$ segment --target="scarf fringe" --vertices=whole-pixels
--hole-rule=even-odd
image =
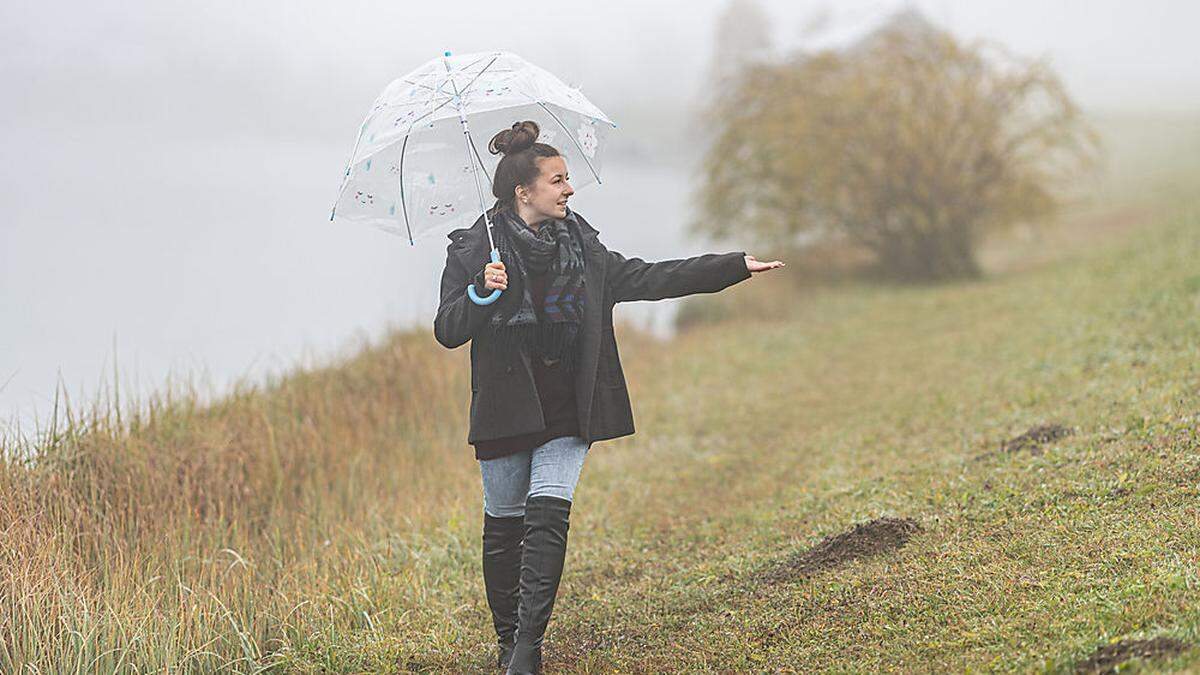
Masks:
[[[504,209],[495,214],[496,245],[509,271],[512,291],[520,287],[520,300],[500,308],[492,318],[491,325],[495,358],[515,348],[520,348],[534,358],[560,359],[564,368],[573,375],[577,366],[578,357],[577,340],[586,292],[582,282],[582,249],[579,245],[577,224],[571,218],[568,225],[568,242],[560,242],[559,266],[563,266],[565,259],[577,258],[574,268],[569,272],[575,279],[568,277],[566,285],[555,292],[571,289],[577,296],[571,303],[557,303],[564,315],[572,318],[553,321],[538,317],[530,302],[525,261],[514,243],[510,229],[522,225],[513,220],[518,217]],[[560,248],[565,245],[573,247],[574,256],[568,255]],[[520,320],[513,321],[517,315],[523,315]]]

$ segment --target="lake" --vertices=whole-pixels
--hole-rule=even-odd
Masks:
[[[255,379],[299,365],[315,365],[395,328],[418,326],[432,330],[447,239],[437,236],[410,243],[374,228],[327,219],[349,148],[344,145],[197,139],[128,144],[116,139],[64,139],[28,134],[8,141],[22,161],[7,164],[0,194],[7,220],[0,230],[0,312],[3,340],[0,352],[0,428],[33,436],[35,423],[46,428],[59,378],[75,409],[111,388],[115,360],[122,400],[161,388],[168,378],[194,380],[205,398],[224,393],[240,376]],[[684,234],[690,186],[686,167],[608,157],[600,183],[581,187],[571,206],[589,219],[608,248],[651,261],[707,253],[704,241]],[[622,304],[616,315],[667,336],[678,300]]]

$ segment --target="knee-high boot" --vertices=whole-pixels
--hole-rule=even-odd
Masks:
[[[524,549],[522,553],[517,638],[511,662],[507,671],[508,675],[526,675],[541,673],[541,649],[545,632],[549,622],[562,573],[565,555],[572,501],[549,495],[538,495],[529,498],[526,503]]]
[[[524,516],[506,517],[494,517],[484,512],[482,563],[487,599],[499,645],[497,668],[501,670],[507,668],[515,644],[519,601],[519,582],[524,531]]]

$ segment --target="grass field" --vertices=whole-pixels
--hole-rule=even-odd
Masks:
[[[566,569],[546,643],[547,669],[555,672],[1072,670],[1082,665],[1122,663],[1129,654],[1158,650],[1160,657],[1128,662],[1165,670],[1200,665],[1200,197],[1181,173],[1153,190],[1096,200],[1044,234],[991,242],[987,279],[961,285],[895,287],[859,282],[797,287],[785,274],[770,273],[698,301],[689,328],[668,344],[618,326],[638,434],[594,445],[575,496]],[[208,670],[486,672],[495,655],[479,560],[481,516],[478,469],[466,444],[467,350],[443,351],[424,330],[363,347],[323,371],[299,372],[202,409],[182,390],[133,419],[116,404],[66,418],[51,440],[33,447],[8,441],[0,500],[0,671]],[[1128,640],[1157,640],[1127,650]]]

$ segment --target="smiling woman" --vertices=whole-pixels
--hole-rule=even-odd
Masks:
[[[493,193],[501,205],[516,206],[518,215],[534,229],[545,219],[566,217],[566,202],[574,192],[570,185],[565,160],[553,146],[536,141],[541,130],[535,121],[529,120],[513,124],[512,129],[499,132],[489,142],[488,149],[493,154],[505,154],[497,167],[493,185]]]
[[[595,441],[634,434],[633,417],[613,331],[612,312],[616,302],[654,300],[717,292],[758,272],[783,266],[783,262],[762,263],[740,251],[651,263],[606,249],[589,223],[566,204],[573,193],[565,160],[553,146],[537,142],[539,127],[527,120],[496,134],[487,147],[494,154],[503,154],[492,184],[497,203],[471,227],[451,232],[434,331],[439,342],[450,349],[471,341],[471,397],[469,441],[480,464],[484,500],[483,567],[487,597],[500,647],[498,665],[512,673],[540,672],[542,639],[550,618],[563,567],[572,500],[586,454]],[[498,301],[485,306],[472,302],[464,289],[473,282],[477,293],[506,290]],[[491,263],[487,224],[490,220],[500,261]]]

